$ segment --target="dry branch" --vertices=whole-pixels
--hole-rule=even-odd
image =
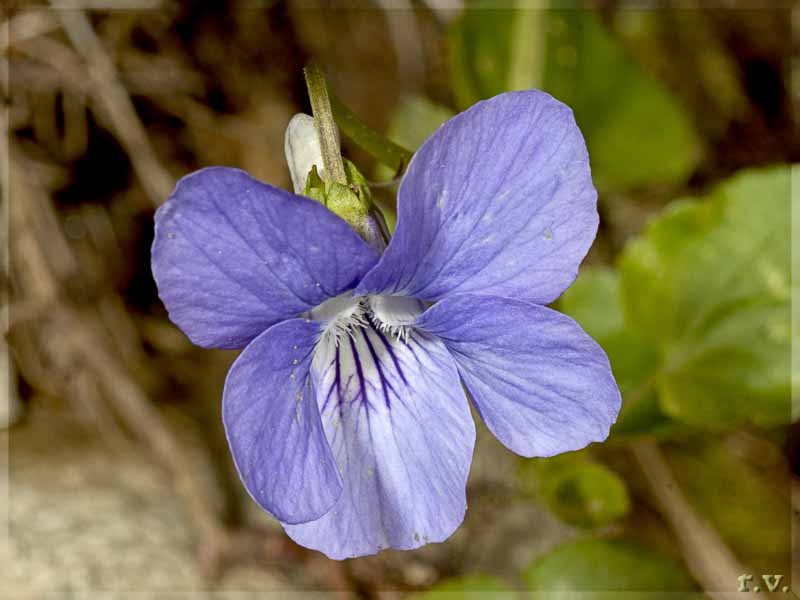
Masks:
[[[47,312],[34,322],[28,323],[26,334],[39,335],[39,340],[30,344],[45,348],[58,342],[57,353],[62,370],[84,367],[88,369],[125,424],[153,454],[157,460],[167,471],[199,535],[201,548],[228,548],[229,533],[219,520],[203,480],[203,466],[189,456],[127,369],[116,357],[100,317],[92,312],[82,311],[67,298],[62,291],[63,277],[71,274],[56,270],[44,251],[45,247],[55,243],[70,248],[55,221],[44,231],[36,226],[46,211],[41,207],[49,202],[44,191],[26,179],[12,151],[10,158],[10,171],[14,174],[8,187],[14,200],[10,203],[11,223],[14,231],[12,268],[17,295],[28,301],[48,306]],[[34,386],[40,376],[43,389],[49,390],[53,373],[42,367],[38,373],[30,373]]]
[[[142,124],[136,112],[129,94],[121,82],[116,69],[102,42],[93,29],[85,13],[77,9],[61,9],[62,3],[55,0],[50,3],[57,11],[58,16],[68,37],[75,48],[85,61],[87,73],[92,84],[91,92],[98,102],[130,157],[134,169],[151,202],[156,206],[162,203],[173,189],[174,179],[158,161]]]

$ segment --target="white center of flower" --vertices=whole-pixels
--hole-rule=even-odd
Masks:
[[[326,323],[323,338],[337,345],[345,335],[353,336],[359,329],[369,326],[405,342],[416,319],[424,311],[425,306],[421,301],[403,296],[383,296],[379,295],[358,297],[343,295],[328,300],[313,309],[309,313],[309,318]]]

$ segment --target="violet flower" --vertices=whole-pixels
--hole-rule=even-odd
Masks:
[[[506,93],[477,104],[443,124],[416,153],[399,187],[397,230],[382,256],[322,204],[257,181],[243,171],[220,167],[203,169],[182,179],[171,197],[157,212],[151,264],[161,297],[172,319],[194,343],[207,348],[245,348],[231,368],[224,387],[222,414],[233,458],[248,492],[261,507],[279,520],[292,540],[336,559],[372,554],[386,548],[410,549],[447,539],[462,522],[467,506],[465,492],[476,432],[462,381],[481,419],[503,444],[522,457],[551,456],[604,440],[619,410],[620,396],[605,353],[572,319],[547,307],[572,283],[597,231],[598,217],[586,146],[569,108],[541,91]]]

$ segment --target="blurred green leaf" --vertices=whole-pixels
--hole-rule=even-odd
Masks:
[[[522,11],[510,8],[496,9],[496,3],[491,0],[470,0],[465,3],[464,12],[452,23],[448,32],[448,55],[452,77],[452,82],[457,101],[462,108],[466,108],[478,101],[508,90],[513,44],[510,36],[516,19],[520,17]],[[532,77],[540,77],[542,74],[532,73]]]
[[[531,590],[531,598],[535,600],[571,600],[576,597],[575,592],[584,592],[579,597],[583,600],[619,600],[621,591],[628,592],[623,596],[627,600],[680,600],[704,598],[702,594],[694,592],[695,586],[683,568],[678,564],[653,552],[646,547],[627,542],[595,539],[588,539],[568,543],[558,547],[534,562],[522,575]]]
[[[788,422],[790,415],[790,314],[789,260],[790,168],[782,167],[741,173],[712,191],[705,201],[678,201],[648,226],[643,236],[628,245],[619,262],[622,305],[628,327],[657,348],[661,358],[658,385],[661,408],[672,417],[695,426],[722,428],[746,419],[765,426]]]
[[[689,117],[684,108],[665,86],[640,67],[617,39],[608,32],[592,12],[586,11],[571,11],[560,16],[566,23],[565,31],[550,43],[558,46],[549,56],[545,80],[545,90],[563,89],[566,95],[565,83],[571,75],[575,81],[572,101],[566,100],[573,107],[577,121],[586,137],[595,181],[599,188],[627,188],[650,183],[682,182],[690,175],[700,157],[699,141]],[[575,67],[570,60],[563,60],[575,54]]]
[[[503,580],[488,575],[478,574],[472,574],[465,576],[441,581],[422,594],[415,594],[411,596],[416,600],[517,600],[518,596]]]
[[[667,456],[682,489],[690,501],[710,522],[740,559],[750,565],[781,572],[779,561],[783,558],[787,573],[789,565],[791,510],[787,473],[778,448],[774,447],[774,464],[770,467],[761,450],[757,465],[733,451],[735,439],[707,439],[668,447]],[[735,501],[731,501],[731,493],[735,493]],[[761,439],[761,444],[769,443]]]
[[[595,462],[587,462],[573,465],[544,482],[542,493],[556,514],[566,522],[579,526],[588,528],[604,526],[623,516],[629,510],[630,504],[625,484],[618,476],[602,464]]]
[[[602,464],[594,460],[585,452],[573,452],[549,458],[527,460],[521,461],[519,474],[522,489],[535,490],[535,495],[557,516],[563,521],[581,527],[590,528],[604,526],[620,518],[629,510],[630,502],[625,484],[619,476]]]
[[[572,107],[589,149],[595,181],[600,189],[625,188],[652,183],[683,182],[699,160],[699,140],[684,109],[664,85],[642,69],[621,44],[590,10],[551,10],[540,8],[524,8],[532,3],[518,0],[517,8],[491,9],[492,4],[484,1],[468,1],[465,12],[453,24],[449,33],[449,55],[454,88],[459,105],[467,107],[482,99],[513,89],[540,87]],[[525,69],[531,70],[528,78],[524,77]]]
[[[424,96],[410,95],[400,99],[390,118],[387,135],[390,140],[415,152],[429,136],[443,123],[454,115],[453,110],[435,103]],[[389,168],[379,165],[376,175],[379,180],[389,179],[395,175]]]
[[[619,300],[617,272],[612,268],[604,266],[588,266],[581,268],[577,280],[563,295],[560,300],[560,309],[575,319],[588,334],[599,341],[612,337],[624,329],[624,320]]]
[[[412,95],[401,98],[391,115],[387,135],[390,140],[415,152],[433,132],[443,123],[454,115],[453,110],[435,103],[425,97]],[[382,164],[378,164],[374,175],[378,181],[387,181],[396,175],[392,170]],[[384,212],[390,232],[394,231],[396,220],[396,213]]]
[[[654,346],[636,334],[625,328],[619,294],[619,279],[616,271],[608,267],[583,267],[574,285],[565,292],[559,302],[559,308],[572,317],[602,346],[608,355],[616,379],[622,393],[623,403],[620,415],[612,430],[612,439],[646,433],[664,436],[675,432],[680,428],[659,407],[653,380],[659,365],[658,356]]]

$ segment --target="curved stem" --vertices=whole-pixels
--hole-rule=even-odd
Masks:
[[[688,567],[694,576],[709,596],[715,600],[732,600],[740,598],[740,593],[736,591],[739,576],[746,572],[732,552],[724,543],[713,528],[698,514],[685,497],[672,473],[668,464],[655,440],[647,439],[631,444],[633,455],[639,464],[663,515],[672,528],[679,542]]]

